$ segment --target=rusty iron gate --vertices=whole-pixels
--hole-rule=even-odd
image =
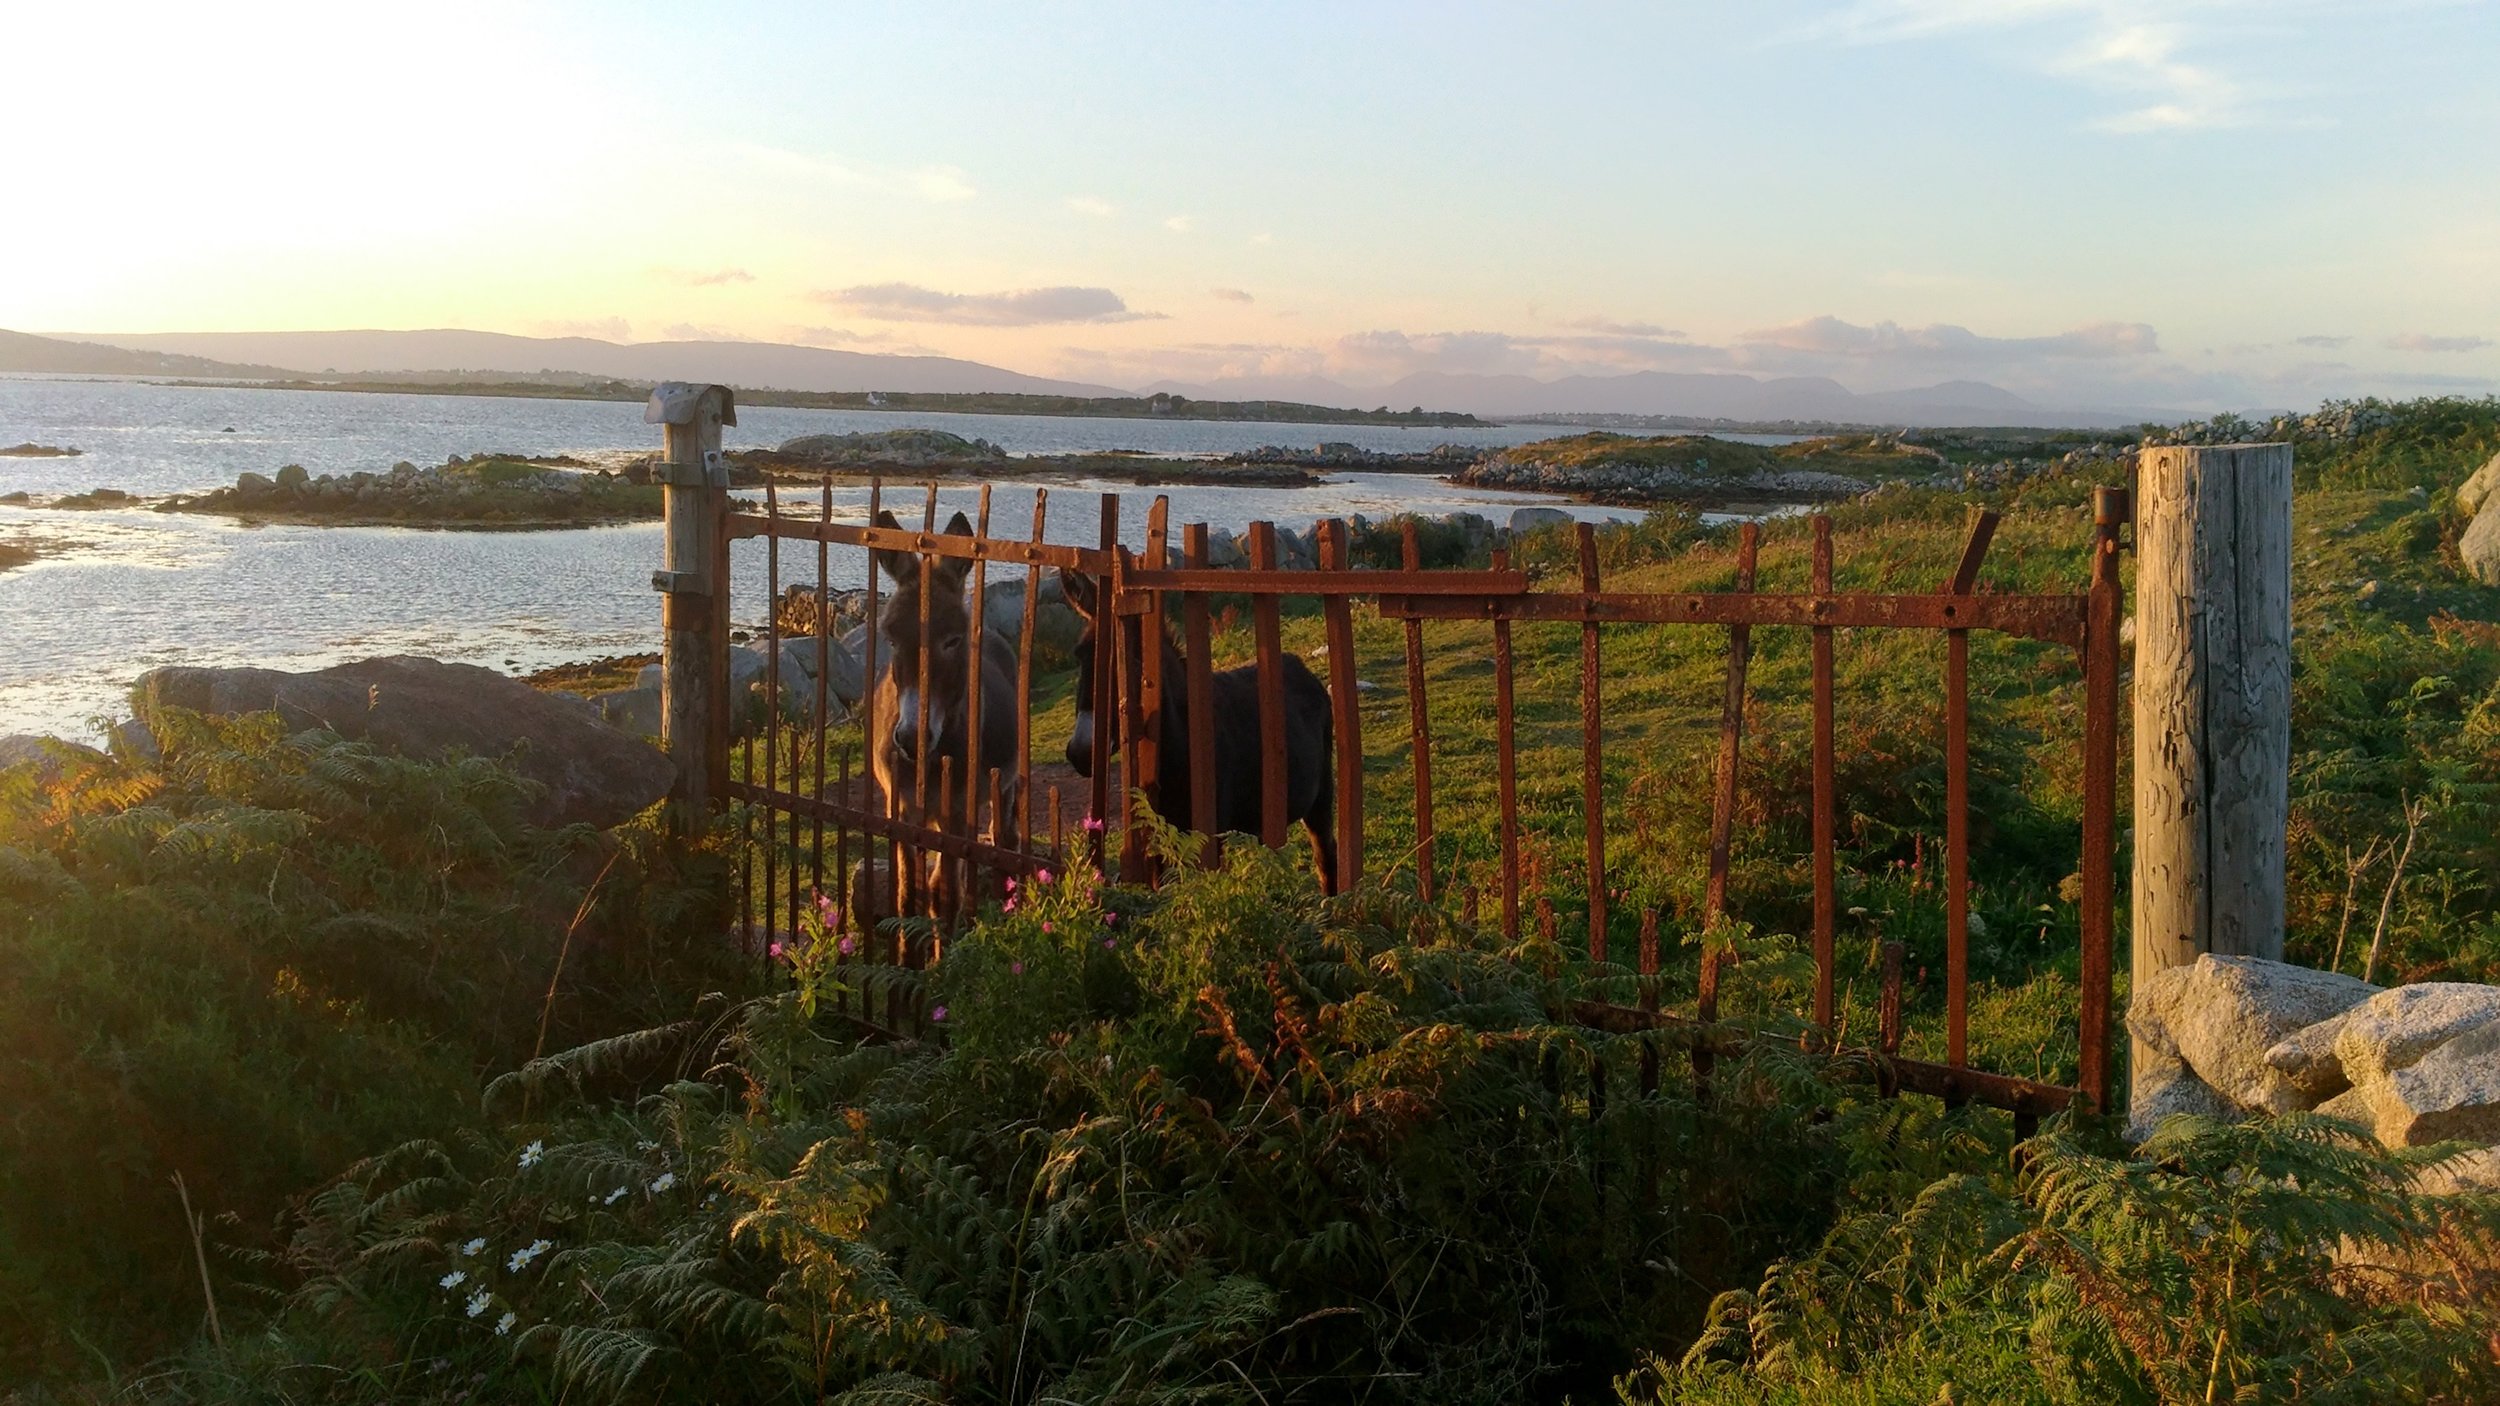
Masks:
[[[1048,541],[1049,494],[1036,490],[1025,536],[994,535],[988,486],[968,532],[939,531],[935,484],[901,504],[917,525],[876,525],[897,500],[872,483],[867,523],[837,519],[831,478],[800,498],[767,484],[760,504],[733,510],[721,494],[712,581],[728,582],[730,542],[760,538],[764,548],[763,707],[742,750],[729,745],[738,710],[720,707],[695,764],[718,767],[708,794],[731,803],[742,836],[739,929],[756,948],[798,930],[819,895],[832,895],[852,960],[908,969],[940,959],[948,930],[1004,881],[1070,863],[1116,864],[1124,882],[1155,882],[1143,834],[1117,799],[1151,793],[1164,747],[1186,749],[1195,830],[1214,830],[1213,629],[1217,597],[1247,599],[1257,674],[1265,844],[1286,843],[1282,602],[1316,600],[1324,625],[1333,727],[1337,885],[1365,878],[1364,737],[1355,658],[1355,603],[1366,600],[1403,634],[1415,840],[1411,881],[1424,899],[1453,898],[1436,860],[1432,735],[1425,666],[1434,622],[1485,621],[1491,629],[1501,930],[1515,939],[1523,928],[1517,718],[1511,636],[1514,621],[1580,625],[1584,899],[1590,960],[1610,962],[1601,626],[1639,625],[1724,630],[1728,648],[1713,780],[1704,925],[1726,916],[1754,631],[1804,629],[1811,639],[1813,1045],[1832,1043],[1838,919],[1834,637],[1838,630],[1912,630],[1944,633],[1946,1034],[1941,1062],[1902,1058],[1900,944],[1886,944],[1877,1046],[1828,1052],[1868,1058],[1884,1086],[2004,1106],[2023,1123],[2077,1100],[2107,1106],[2115,882],[2120,530],[2129,515],[2124,489],[2096,491],[2089,582],[2075,594],[2009,595],[1975,589],[1997,518],[1979,514],[1955,572],[1931,594],[1835,593],[1830,520],[1812,519],[1811,588],[1798,594],[1755,590],[1758,527],[1737,531],[1735,590],[1654,595],[1605,590],[1592,528],[1579,526],[1577,578],[1566,589],[1536,589],[1499,547],[1488,570],[1423,569],[1413,522],[1404,523],[1401,567],[1355,567],[1345,522],[1315,524],[1315,566],[1281,568],[1273,524],[1249,525],[1246,566],[1212,566],[1204,523],[1171,532],[1166,499],[1154,500],[1139,548],[1121,544],[1118,495],[1098,495],[1087,546]],[[1970,834],[1969,637],[1973,630],[2044,641],[2076,650],[2083,679],[2078,1080],[2071,1088],[1974,1068],[1968,1063]],[[829,680],[835,548],[897,554],[928,583],[938,563],[963,563],[970,620],[986,625],[992,566],[1021,579],[1013,766],[917,766],[910,804],[868,785],[857,738],[878,738],[879,569],[867,563],[859,699],[848,715]],[[1045,570],[1088,578],[1106,608],[1093,657],[1096,729],[1111,728],[1075,804],[1035,771],[1032,694]],[[1583,1002],[1572,1014],[1585,1025],[1686,1043],[1698,1070],[1748,1037],[1719,1021],[1720,950],[1700,959],[1691,1016],[1661,1010],[1657,909],[1638,916],[1636,1003]],[[791,698],[784,657],[805,663],[808,636],[784,634],[785,546],[802,553],[797,585],[818,603],[813,679]],[[1161,736],[1162,696],[1184,689],[1187,736]],[[1156,633],[1177,616],[1182,677],[1170,679]],[[980,670],[970,670],[964,707],[978,720]],[[916,697],[930,707],[925,651]],[[1656,1082],[1654,1047],[1643,1060],[1643,1084]],[[932,597],[921,591],[919,625],[926,634]],[[1537,921],[1550,934],[1555,914],[1541,901]],[[911,1014],[889,995],[888,1020]]]

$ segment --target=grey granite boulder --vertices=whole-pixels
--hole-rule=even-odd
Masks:
[[[2419,1060],[2435,1048],[2470,1029],[2500,1017],[2500,988],[2467,983],[2419,983],[2385,990],[2354,1008],[2336,1035],[2335,1049],[2345,1075],[2356,1086],[2372,1085]]]
[[[2379,1141],[2390,1146],[2421,1146],[2454,1139],[2488,1144],[2500,1141],[2500,1018],[2495,1018],[2445,1040],[2409,1065],[2363,1086],[2374,1112]]]
[[[2496,489],[2500,489],[2500,454],[2496,454],[2480,468],[2458,489],[2455,501],[2459,511],[2469,517],[2476,515],[2491,499]]]
[[[2487,585],[2500,585],[2500,495],[2486,500],[2459,538],[2458,546],[2460,561],[2472,579]]]
[[[2297,1031],[2268,1050],[2264,1058],[2311,1107],[2351,1087],[2335,1049],[2335,1040],[2351,1014],[2349,1010]]]
[[[108,761],[106,754],[93,747],[48,736],[18,734],[0,737],[0,772],[25,767],[32,768],[39,778],[47,782],[57,778],[73,766],[84,766]]]
[[[2130,1002],[2127,1020],[2130,1031],[2156,1048],[2179,1059],[2204,1082],[2240,1108],[2277,1114],[2311,1104],[2288,1074],[2268,1063],[2267,1054],[2288,1036],[2357,1005],[2378,989],[2353,977],[2258,958],[2204,955],[2192,964],[2155,973],[2139,984]]]
[[[169,706],[217,716],[275,710],[292,729],[324,729],[417,758],[462,753],[501,759],[546,789],[528,812],[535,824],[554,825],[583,822],[604,827],[622,823],[663,797],[674,779],[674,764],[645,741],[607,723],[578,701],[555,698],[489,669],[410,656],[390,656],[301,673],[255,668],[164,667],[142,676],[133,692],[142,720]]]
[[[2139,1142],[2151,1135],[2165,1117],[2182,1114],[2216,1118],[2236,1117],[2241,1110],[2189,1070],[2182,1061],[2157,1057],[2155,1065],[2141,1072],[2134,1086],[2128,1110],[2129,1135]]]
[[[1558,508],[1539,506],[1514,508],[1509,519],[1509,530],[1514,533],[1524,533],[1543,527],[1572,522],[1573,518],[1570,513]]]

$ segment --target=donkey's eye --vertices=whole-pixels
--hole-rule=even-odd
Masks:
[[[943,649],[950,654],[960,652],[964,644],[964,638],[959,635],[946,637],[942,643]]]

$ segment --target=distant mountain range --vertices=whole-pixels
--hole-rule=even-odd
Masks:
[[[687,341],[623,344],[588,338],[543,338],[449,329],[410,331],[30,335],[0,331],[0,371],[251,379],[341,379],[433,382],[533,379],[711,380],[754,389],[1120,396],[1132,390],[1036,377],[957,358],[879,354],[757,342]],[[1488,416],[1604,414],[1694,417],[1753,422],[1801,421],[1935,426],[1998,425],[2124,427],[2163,412],[2072,411],[2043,407],[1993,385],[1968,379],[1908,390],[1858,394],[1827,378],[1655,372],[1557,378],[1437,373],[1413,374],[1384,386],[1362,387],[1323,378],[1229,378],[1206,383],[1161,382],[1143,389],[1211,400],[1279,400],[1348,408],[1416,406]]]
[[[889,390],[958,393],[988,392],[1081,396],[1124,395],[1120,389],[1031,376],[956,358],[876,354],[761,342],[683,341],[623,344],[588,338],[541,338],[447,329],[443,330],[129,334],[63,334],[66,346],[94,346],[208,359],[228,365],[251,365],[253,376],[348,377],[364,380],[442,380],[456,376],[505,379],[549,375],[636,380],[707,380],[738,386],[803,391]],[[230,371],[193,371],[197,375],[244,374]],[[34,371],[52,367],[0,367]]]

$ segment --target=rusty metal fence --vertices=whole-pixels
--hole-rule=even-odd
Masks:
[[[1490,626],[1500,927],[1515,939],[1523,924],[1518,712],[1511,630],[1522,621],[1580,626],[1582,882],[1589,959],[1621,964],[1639,977],[1634,1002],[1584,1002],[1571,1014],[1591,1027],[1686,1044],[1699,1074],[1745,1037],[1718,1018],[1724,950],[1699,958],[1691,1015],[1662,1010],[1658,912],[1609,914],[1604,626],[1724,631],[1727,653],[1714,764],[1703,924],[1727,917],[1755,631],[1794,629],[1810,634],[1812,950],[1815,972],[1808,1044],[1870,1060],[1885,1086],[2008,1107],[2024,1122],[2077,1100],[2107,1105],[2115,881],[2120,529],[2129,514],[2124,490],[2097,491],[2089,581],[2073,594],[2009,595],[1975,589],[1997,519],[1979,516],[1955,572],[1931,594],[1835,593],[1830,521],[1813,518],[1809,590],[1755,590],[1759,528],[1739,528],[1733,591],[1662,594],[1606,590],[1593,529],[1578,528],[1576,578],[1568,589],[1537,589],[1499,547],[1488,570],[1424,569],[1411,521],[1398,568],[1355,567],[1346,523],[1315,525],[1315,566],[1283,568],[1272,524],[1249,526],[1246,565],[1212,566],[1206,524],[1171,531],[1165,499],[1155,499],[1140,547],[1121,544],[1118,496],[1099,495],[1087,546],[1049,541],[1049,495],[1036,491],[1026,536],[992,535],[992,492],[984,486],[969,531],[940,531],[934,484],[917,493],[917,526],[877,524],[894,501],[873,484],[867,523],[837,519],[832,481],[797,499],[769,485],[756,508],[721,507],[710,579],[727,589],[732,541],[761,539],[767,595],[760,709],[713,708],[713,735],[679,754],[722,769],[707,792],[730,803],[740,831],[739,929],[759,950],[829,911],[854,961],[908,971],[940,959],[949,931],[1012,880],[1071,862],[1117,865],[1124,882],[1156,882],[1144,832],[1115,799],[1156,794],[1159,776],[1186,777],[1186,827],[1216,832],[1215,611],[1247,601],[1262,777],[1258,840],[1287,842],[1284,601],[1316,601],[1324,632],[1333,757],[1334,888],[1367,876],[1364,724],[1355,647],[1358,602],[1402,633],[1407,717],[1403,746],[1412,783],[1414,848],[1395,865],[1427,900],[1452,897],[1438,858],[1428,669],[1436,627],[1475,621]],[[1969,1061],[1970,635],[1976,630],[2073,648],[2083,673],[2078,1077],[2070,1087],[1974,1068]],[[1839,921],[1834,636],[1845,629],[1943,633],[1945,1035],[1942,1061],[1902,1057],[1900,946],[1886,946],[1877,1045],[1852,1051],[1833,1047]],[[896,721],[879,713],[907,696],[929,737],[930,653],[918,650],[918,679],[890,679],[895,631],[914,627],[924,643],[943,604],[927,587],[958,570],[979,660],[993,585],[1022,591],[1013,639],[1013,759],[981,756],[982,667],[964,679],[965,760],[921,746],[904,797],[870,783],[865,758]],[[1033,702],[1046,571],[1081,577],[1100,606],[1091,666],[1099,745],[1087,779],[1036,768]],[[833,683],[838,580],[865,574],[855,698]],[[894,594],[880,590],[876,553],[918,575],[917,618],[888,621]],[[818,602],[814,634],[784,634],[785,585]],[[882,1017],[863,996],[862,1019],[909,1020],[908,1003],[888,994]],[[1165,736],[1165,698],[1180,689],[1181,735]],[[1638,925],[1637,949],[1621,963],[1611,933]],[[865,572],[834,571],[833,550],[864,554]],[[1178,678],[1162,640],[1176,621]],[[1643,1057],[1642,1082],[1656,1083],[1655,1052]],[[1536,921],[1552,931],[1552,905],[1540,900]]]

